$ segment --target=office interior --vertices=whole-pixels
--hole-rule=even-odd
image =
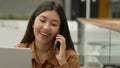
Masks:
[[[79,68],[120,68],[120,54],[119,56],[120,50],[120,26],[120,0],[52,0],[62,4],[65,10],[66,15],[68,20],[69,27],[73,42],[74,42],[75,49],[79,57],[80,65],[81,67]],[[43,2],[45,0],[4,0],[0,0],[0,47],[11,47],[20,42],[21,39],[25,31],[28,21],[29,18],[33,11],[39,3]]]

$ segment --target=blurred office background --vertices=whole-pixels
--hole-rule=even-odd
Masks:
[[[61,3],[65,10],[65,11],[68,21],[70,31],[75,47],[76,50],[79,57],[80,61],[81,68],[120,68],[120,54],[119,56],[120,50],[120,29],[119,31],[120,25],[120,19],[119,21],[120,15],[120,0],[52,0]],[[34,10],[41,2],[46,1],[44,0],[0,0],[0,47],[13,47],[14,45],[19,43],[23,36],[26,29],[27,23],[28,25],[28,20]],[[119,28],[116,29],[112,28],[108,28],[101,26],[92,24],[90,23],[95,23],[93,22],[97,23],[98,21],[99,25],[101,22],[104,26],[105,25],[110,23],[110,27],[112,27],[112,25],[114,25]],[[89,20],[83,20],[85,19],[91,19]]]

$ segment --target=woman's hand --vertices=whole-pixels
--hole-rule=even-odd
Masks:
[[[56,57],[60,65],[62,65],[67,62],[66,59],[66,53],[65,55],[66,51],[66,39],[62,36],[63,35],[57,34],[56,39],[56,41],[60,43],[60,49],[56,49]]]

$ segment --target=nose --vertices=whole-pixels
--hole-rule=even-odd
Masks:
[[[50,27],[49,23],[45,23],[47,24],[44,24],[43,29],[48,30],[50,29]]]

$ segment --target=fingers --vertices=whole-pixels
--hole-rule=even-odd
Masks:
[[[66,51],[66,41],[65,37],[59,34],[57,34],[56,39],[56,41],[60,43],[60,49],[57,48],[56,51],[56,58],[59,60],[57,61],[61,63],[61,60],[65,60],[66,62],[66,53],[65,55]]]
[[[57,33],[56,40],[56,41],[60,42],[60,48],[62,45],[62,48],[66,48],[66,40],[62,35],[58,34]]]

